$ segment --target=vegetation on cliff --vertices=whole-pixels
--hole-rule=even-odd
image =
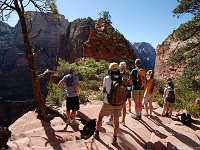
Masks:
[[[175,79],[175,86],[177,90],[176,109],[186,109],[187,111],[195,116],[200,116],[200,108],[195,105],[195,101],[198,96],[200,96],[200,40],[200,2],[196,0],[192,1],[184,0],[179,0],[179,5],[175,8],[173,12],[175,16],[179,17],[185,13],[189,13],[194,15],[193,19],[182,25],[177,29],[164,41],[162,45],[167,49],[173,48],[174,53],[169,57],[168,61],[168,65],[174,68],[178,66],[184,67],[184,71],[183,75]],[[171,43],[176,43],[177,48],[173,47]],[[160,98],[162,95],[157,99],[161,105]]]

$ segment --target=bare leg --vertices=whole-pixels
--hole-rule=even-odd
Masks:
[[[128,107],[130,111],[131,108],[131,98],[128,98]]]
[[[126,114],[126,102],[124,102],[124,104],[122,106],[122,114],[123,112],[122,116],[122,120],[125,120]]]
[[[135,104],[135,112],[138,116],[140,111],[139,108],[139,100],[134,100]]]
[[[114,117],[114,136],[117,136],[119,128],[119,117]]]
[[[105,115],[99,114],[98,119],[96,126],[96,130],[99,131],[102,124],[102,120],[104,116]]]
[[[150,115],[152,115],[153,109],[153,107],[152,102],[149,102]]]
[[[145,105],[145,109],[147,115],[148,113],[148,103],[143,104]]]
[[[67,120],[70,120],[70,111],[67,111]]]
[[[168,116],[171,117],[172,115],[172,107],[169,108],[169,112]]]
[[[162,116],[165,115],[167,108],[164,107],[163,109]]]
[[[76,117],[76,111],[72,111],[72,120],[75,121]]]
[[[142,100],[140,100],[138,101],[139,107],[139,114],[143,113],[142,112]]]

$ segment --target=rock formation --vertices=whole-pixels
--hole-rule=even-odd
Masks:
[[[99,18],[95,24],[95,30],[92,30],[90,33],[89,39],[85,42],[84,43],[84,57],[92,57],[97,60],[99,60],[103,59],[107,61],[112,62],[114,61],[117,62],[121,60],[126,57],[128,59],[132,59],[133,61],[136,57],[133,50],[132,49],[128,42],[121,33],[120,33],[113,28],[107,20],[106,22],[106,20]]]
[[[119,62],[124,56],[129,59],[133,59],[133,61],[136,57],[133,51],[125,38],[117,31],[110,25],[110,23],[105,20],[100,18],[96,21],[94,21],[90,18],[86,18],[82,19],[78,19],[73,22],[69,24],[66,34],[61,36],[60,45],[58,53],[58,57],[70,62],[73,62],[83,57],[91,57],[97,60],[98,61],[102,59],[108,61],[114,61]]]
[[[33,97],[30,77],[27,65],[28,64],[24,61],[25,57],[25,53],[23,43],[23,37],[21,33],[21,27],[19,21],[13,29],[6,24],[1,22],[1,30],[4,34],[4,36],[1,35],[0,38],[3,39],[4,38],[0,44],[1,49],[0,50],[1,55],[0,60],[0,96],[6,99],[16,100],[29,99]],[[41,69],[42,72],[47,68],[51,69],[55,69],[57,60],[56,59],[56,53],[58,48],[59,42],[59,37],[64,34],[68,25],[68,21],[61,15],[62,20],[58,22],[51,13],[47,14],[50,20],[51,21],[47,21],[42,15],[43,14],[33,12],[29,12],[32,16],[32,28],[31,32],[30,37],[34,37],[41,30],[40,34],[35,38],[31,39],[33,44],[35,47],[35,52],[42,48],[43,48],[42,52],[35,60],[35,65],[36,69]],[[47,82],[48,78],[47,77],[41,80],[41,89],[45,90],[45,86]],[[28,28],[31,28],[29,21],[27,21]]]
[[[155,72],[155,76],[160,79],[166,79],[167,77],[176,78],[182,76],[189,63],[190,59],[189,58],[182,61],[180,61],[174,65],[170,65],[169,61],[171,57],[175,55],[178,51],[181,48],[186,47],[188,43],[193,43],[198,42],[198,39],[195,37],[193,37],[183,41],[181,40],[175,40],[174,37],[175,36],[173,32],[163,43],[162,45],[158,45],[156,49],[156,57]],[[194,51],[194,49],[189,49],[186,51]],[[185,57],[187,52],[182,55],[185,55]]]
[[[134,48],[133,49],[136,56],[142,60],[143,67],[148,71],[149,70],[154,70],[155,64],[156,53],[154,48],[148,43],[144,42],[139,43],[137,42],[133,42],[131,43]]]

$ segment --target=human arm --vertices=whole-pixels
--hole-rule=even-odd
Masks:
[[[163,100],[163,103],[166,96],[167,88],[165,88],[164,91],[162,102]]]
[[[80,90],[80,84],[78,83],[76,83],[76,94],[79,94]]]
[[[65,92],[64,82],[62,81],[63,80],[59,81],[59,86],[62,91]]]

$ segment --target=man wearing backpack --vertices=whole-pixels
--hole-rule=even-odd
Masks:
[[[99,131],[101,127],[104,115],[105,116],[109,116],[112,114],[114,118],[114,131],[113,136],[111,142],[112,144],[116,143],[117,139],[117,136],[119,128],[119,118],[121,115],[122,105],[116,106],[118,105],[112,105],[110,104],[108,95],[110,95],[111,88],[113,80],[114,81],[116,81],[120,79],[121,78],[120,76],[119,65],[116,63],[112,63],[109,65],[108,74],[103,80],[103,85],[104,99],[102,107],[99,113],[99,114],[96,126],[96,130],[93,135],[94,138],[98,140],[100,140],[99,133]]]
[[[69,66],[69,74],[65,75],[59,83],[59,86],[63,92],[66,92],[66,96],[67,114],[67,125],[76,125],[80,124],[76,121],[76,113],[79,109],[79,100],[78,96],[80,88],[79,80],[77,76],[75,74],[75,69],[72,65],[70,68]],[[72,121],[70,118],[70,110],[72,110]],[[64,84],[66,85],[66,89],[64,88]]]
[[[130,79],[130,84],[132,84],[132,99],[134,100],[135,104],[135,113],[137,114],[133,114],[131,117],[137,120],[141,120],[142,104],[142,102],[144,95],[146,84],[146,72],[142,67],[142,63],[140,59],[136,59],[135,62],[135,68],[133,69],[132,70],[130,74],[131,78]]]

